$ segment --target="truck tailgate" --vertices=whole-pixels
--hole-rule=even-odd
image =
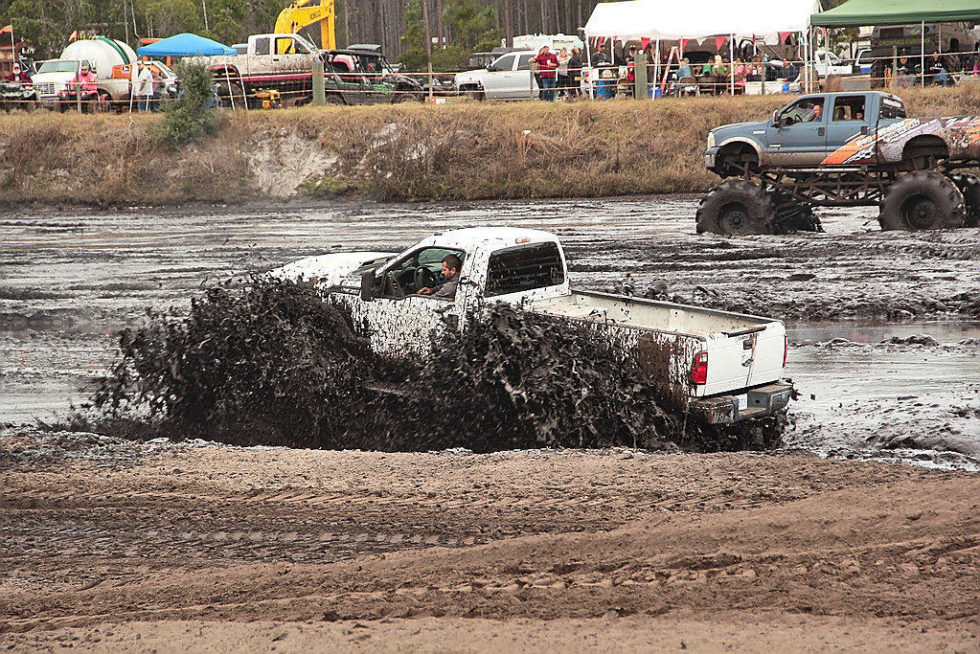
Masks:
[[[732,392],[778,380],[782,376],[785,348],[785,329],[781,323],[774,321],[763,327],[737,332],[711,334],[706,340],[705,347],[708,354],[707,382],[696,387],[695,394],[700,397]]]

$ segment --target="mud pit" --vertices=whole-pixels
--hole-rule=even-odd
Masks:
[[[342,205],[70,215],[56,213],[5,217],[0,235],[0,421],[17,424],[62,413],[111,359],[113,330],[136,323],[145,308],[181,304],[222,271],[265,268],[328,249],[334,242],[365,249],[399,248],[434,230],[493,222],[556,230],[567,244],[575,286],[608,289],[629,285],[639,295],[655,287],[671,296],[794,319],[789,372],[801,387],[791,443],[838,459],[822,460],[811,453],[672,455],[626,450],[403,454],[310,451],[162,443],[135,444],[100,437],[9,427],[0,432],[0,644],[18,649],[223,648],[424,650],[535,649],[826,649],[976,651],[980,597],[980,483],[975,473],[979,435],[976,289],[980,287],[980,229],[921,235],[882,234],[860,212],[821,213],[827,234],[717,240],[693,235],[694,199],[441,206]],[[879,342],[921,333],[934,335],[937,342]],[[927,463],[930,467],[839,460],[868,458]],[[844,318],[921,322],[839,322]]]

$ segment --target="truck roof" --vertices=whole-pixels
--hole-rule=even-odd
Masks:
[[[464,250],[471,250],[477,247],[500,249],[530,242],[557,242],[557,237],[551,233],[540,230],[512,227],[480,227],[455,230],[435,234],[422,241],[419,245],[434,245],[454,247]]]
[[[846,91],[826,93],[811,93],[805,94],[800,97],[829,97],[831,98],[841,96],[872,95],[897,99],[901,99],[893,94],[880,91],[871,91],[865,90],[863,91]]]

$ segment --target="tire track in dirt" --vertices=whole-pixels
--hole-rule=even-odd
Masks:
[[[506,539],[462,549],[433,548],[397,552],[327,565],[242,564],[222,570],[195,570],[187,560],[164,573],[151,573],[58,592],[34,605],[28,595],[10,594],[0,605],[4,631],[23,631],[39,626],[77,626],[113,619],[375,619],[424,615],[508,618],[591,617],[605,615],[656,614],[681,608],[700,610],[750,609],[831,615],[924,616],[955,620],[973,615],[980,596],[980,520],[976,513],[980,479],[965,485],[954,480],[919,483],[926,496],[910,499],[899,513],[875,514],[892,497],[903,492],[901,483],[866,491],[844,490],[794,502],[751,509],[734,509],[711,517],[694,511],[634,521],[621,528],[598,534],[550,534]],[[280,533],[278,540],[292,547],[297,542]]]

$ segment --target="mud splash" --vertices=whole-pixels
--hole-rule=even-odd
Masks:
[[[494,308],[464,334],[450,334],[426,361],[395,360],[376,355],[351,327],[350,318],[309,287],[257,277],[243,288],[219,287],[192,302],[189,314],[151,313],[146,327],[120,333],[120,358],[88,403],[70,417],[71,427],[134,438],[202,438],[238,445],[278,445],[309,448],[414,451],[464,448],[479,452],[536,447],[605,447],[622,445],[655,449],[676,448],[701,451],[767,446],[778,441],[780,429],[776,422],[724,431],[694,428],[680,416],[663,411],[650,385],[640,384],[641,372],[592,331],[505,307]]]

